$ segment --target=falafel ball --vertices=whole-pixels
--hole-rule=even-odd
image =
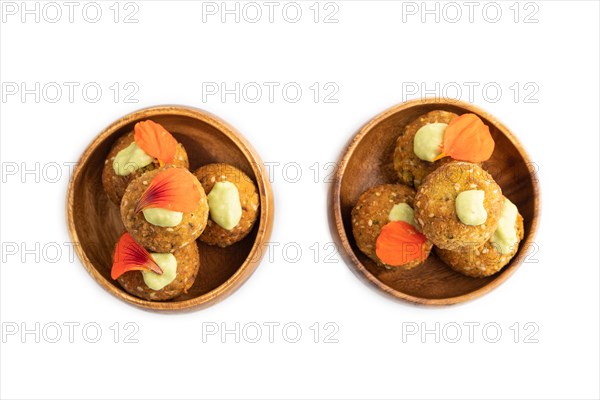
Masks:
[[[234,166],[223,163],[213,163],[198,168],[194,173],[204,189],[208,196],[210,215],[206,228],[198,240],[211,245],[222,247],[226,247],[241,240],[248,235],[257,219],[259,207],[259,198],[255,184],[246,174]]]
[[[410,269],[422,264],[424,260],[414,260],[402,265],[387,265],[376,255],[376,243],[384,225],[390,222],[400,220],[415,226],[413,214],[415,191],[408,186],[397,184],[385,184],[370,188],[361,195],[351,213],[351,219],[354,238],[359,249],[379,265],[388,268],[397,268]],[[427,257],[433,246],[428,240],[424,246],[424,251]]]
[[[496,273],[506,266],[518,251],[520,241],[523,239],[524,233],[523,217],[517,212],[516,218],[514,218],[514,237],[511,244],[505,246],[494,239],[498,232],[497,230],[491,240],[488,240],[483,246],[475,248],[463,249],[456,251],[441,249],[436,247],[435,251],[442,261],[456,271],[465,275],[473,277],[485,277],[490,276]]]
[[[454,161],[443,165],[428,175],[417,191],[415,199],[415,221],[427,238],[435,245],[440,248],[450,250],[456,250],[466,247],[479,247],[489,240],[496,229],[502,211],[504,198],[501,189],[489,173],[476,164],[466,162]]]
[[[134,132],[131,132],[119,138],[115,143],[110,150],[105,162],[102,173],[102,183],[104,190],[111,201],[116,204],[119,205],[127,187],[132,180],[140,176],[144,173],[159,168],[159,161],[155,158],[147,165],[133,170],[133,164],[127,164],[131,167],[126,170],[131,173],[124,175],[118,175],[113,165],[118,154],[134,143]],[[175,157],[172,164],[180,167],[189,168],[189,163],[187,154],[182,144],[177,143]]]
[[[173,280],[165,286],[157,290],[151,289],[146,283],[144,276],[144,272],[137,270],[126,272],[116,279],[125,291],[137,297],[152,301],[160,301],[169,300],[187,292],[192,286],[197,276],[200,265],[200,260],[198,246],[194,240],[190,244],[178,249],[172,253],[176,260],[176,274]],[[146,272],[150,274],[154,274],[154,272]],[[166,274],[167,270],[162,273]]]
[[[142,212],[135,212],[138,202],[155,177],[164,170],[177,167],[170,165],[162,168],[147,172],[132,181],[127,188],[123,197],[120,208],[123,224],[132,237],[143,246],[155,252],[172,252],[193,242],[205,229],[209,213],[207,197],[202,187],[195,177],[186,169],[180,168],[190,175],[200,195],[197,207],[193,212],[182,212],[179,222],[175,220],[177,225],[167,224],[158,225],[147,220],[147,209]],[[156,209],[162,212],[166,211],[169,217],[173,214],[167,210]]]
[[[419,117],[406,126],[403,133],[397,139],[393,157],[394,168],[401,183],[418,188],[426,176],[442,165],[451,161],[449,156],[433,162],[423,160],[416,155],[414,149],[414,142],[417,132],[426,125],[431,124],[449,124],[451,120],[458,115],[451,112],[440,110],[433,110]]]

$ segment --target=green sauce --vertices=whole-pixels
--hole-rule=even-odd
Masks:
[[[242,209],[238,190],[234,183],[227,181],[222,181],[220,182],[216,182],[207,197],[209,206],[210,216],[213,221],[226,230],[230,230],[237,226],[242,217]]]
[[[436,157],[441,154],[441,149],[444,133],[448,125],[444,123],[431,123],[423,126],[416,132],[413,143],[413,148],[415,155],[422,160],[430,162],[433,162]]]
[[[142,271],[144,282],[151,290],[160,290],[175,280],[177,273],[177,261],[174,255],[170,253],[150,253],[151,256],[158,265],[163,271],[162,276],[152,271]]]
[[[474,226],[483,224],[487,219],[487,212],[484,207],[484,200],[485,192],[482,190],[467,190],[458,194],[455,203],[456,212],[458,217],[463,224]]]
[[[173,211],[162,208],[148,208],[143,210],[144,218],[145,216],[146,221],[154,225],[162,227],[173,227],[178,225],[181,223],[183,216],[183,212]]]
[[[135,142],[132,142],[128,147],[118,152],[113,161],[113,168],[116,174],[120,176],[126,176],[152,163],[154,158],[145,153],[142,149],[137,146]]]
[[[403,221],[415,226],[414,216],[414,212],[413,208],[406,203],[400,203],[394,205],[390,211],[388,219],[393,222],[394,221]]]
[[[502,254],[507,254],[511,252],[518,241],[517,232],[515,226],[518,213],[517,207],[505,197],[502,213],[496,230],[490,239],[491,243],[495,244],[496,249]]]

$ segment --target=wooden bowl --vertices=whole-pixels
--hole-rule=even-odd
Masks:
[[[273,195],[261,160],[248,142],[233,128],[215,116],[198,109],[176,106],[159,106],[141,110],[125,116],[109,126],[98,135],[83,153],[70,181],[67,197],[67,215],[69,231],[77,252],[85,268],[100,285],[119,298],[140,307],[155,310],[183,310],[208,306],[226,297],[238,288],[258,266],[263,252],[263,246],[269,239],[273,222]],[[230,163],[244,171],[257,185],[260,202],[260,212],[253,230],[244,240],[226,248],[210,246],[197,241],[200,250],[201,266],[196,280],[189,292],[170,301],[158,302],[144,300],[128,294],[110,276],[114,246],[124,230],[118,206],[112,203],[104,193],[101,181],[102,168],[109,150],[117,138],[133,130],[135,123],[148,118],[164,126],[186,149],[192,171],[205,164],[216,162]]]
[[[336,178],[331,189],[331,227],[346,260],[360,276],[386,293],[396,298],[416,303],[431,305],[446,305],[458,303],[476,298],[492,290],[511,276],[531,249],[538,222],[539,202],[539,192],[535,168],[525,151],[514,135],[494,117],[475,106],[454,100],[426,99],[406,102],[388,109],[363,126],[351,141],[338,166]],[[518,252],[508,265],[495,275],[484,278],[471,278],[454,271],[443,263],[433,252],[424,264],[410,270],[387,270],[378,266],[358,249],[353,237],[351,225],[351,211],[361,194],[370,187],[381,184],[398,182],[391,162],[396,140],[407,124],[421,115],[436,109],[449,111],[460,114],[468,112],[478,114],[489,127],[495,142],[495,149],[491,159],[483,165],[489,171],[501,187],[505,195],[516,205],[524,219],[524,238],[521,242]]]

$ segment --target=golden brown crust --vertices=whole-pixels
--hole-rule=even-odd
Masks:
[[[222,163],[215,163],[202,166],[193,173],[198,179],[208,195],[216,182],[223,181],[228,181],[234,184],[237,188],[239,193],[242,210],[242,215],[239,223],[233,229],[229,230],[224,229],[209,218],[206,228],[199,239],[205,243],[222,247],[226,247],[243,239],[251,230],[257,218],[259,207],[259,197],[254,182],[244,173],[234,166]]]
[[[200,265],[200,260],[198,247],[195,240],[188,245],[181,248],[173,252],[177,262],[177,272],[175,280],[163,288],[157,291],[149,288],[144,281],[142,271],[129,271],[120,276],[117,280],[122,287],[129,293],[133,295],[147,300],[156,301],[162,301],[172,299],[188,291],[192,286],[196,278]]]
[[[157,160],[150,164],[126,176],[120,176],[115,173],[113,166],[114,159],[119,152],[129,146],[134,140],[134,133],[131,132],[117,139],[112,147],[105,161],[102,173],[102,183],[104,190],[111,201],[116,204],[120,205],[121,200],[129,183],[146,172],[159,168],[159,164]],[[189,168],[189,163],[187,153],[182,145],[178,142],[174,161],[173,165],[186,168]]]
[[[491,175],[476,164],[458,161],[454,161],[443,165],[427,177],[417,191],[415,202],[415,220],[429,240],[438,247],[449,250],[457,250],[464,247],[480,247],[489,239],[495,230],[503,207],[503,198],[501,189],[493,179]],[[465,190],[481,190],[485,191],[484,200],[484,207],[487,212],[487,219],[484,224],[473,226],[463,224],[456,215],[455,202],[457,195]]]
[[[482,247],[454,251],[437,248],[435,250],[440,259],[456,271],[468,276],[475,277],[486,277],[495,274],[508,264],[518,250],[519,244],[524,235],[523,217],[519,213],[514,225],[517,232],[518,241],[510,253],[504,254],[500,253],[495,245],[488,240]]]
[[[201,194],[201,199],[196,210],[188,213],[184,213],[181,223],[174,227],[162,227],[154,225],[146,221],[143,212],[135,213],[136,204],[154,177],[165,168],[176,168],[173,166],[167,166],[160,169],[152,170],[133,180],[127,188],[122,200],[120,209],[123,223],[128,231],[138,243],[154,252],[172,252],[192,242],[202,233],[206,226],[208,217],[208,202],[204,191],[200,183],[196,181]]]
[[[404,131],[397,139],[393,157],[394,168],[401,183],[417,188],[421,185],[424,178],[439,167],[444,164],[452,160],[448,157],[443,158],[433,163],[419,159],[414,152],[414,138],[418,130],[425,125],[432,123],[448,123],[458,115],[451,112],[440,110],[435,110],[422,115],[406,126]]]
[[[358,202],[351,212],[351,217],[353,233],[356,243],[360,250],[379,265],[388,268],[396,268],[411,269],[423,263],[417,260],[401,266],[388,266],[379,259],[376,254],[376,242],[383,226],[389,222],[389,214],[393,206],[400,203],[407,203],[409,206],[414,207],[414,199],[415,193],[413,189],[407,186],[396,184],[386,184],[373,187],[364,192],[359,198]],[[427,242],[425,246],[426,255],[429,255],[432,247],[431,243]]]

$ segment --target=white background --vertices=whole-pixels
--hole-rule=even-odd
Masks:
[[[455,10],[439,2],[440,22],[431,14],[421,23],[422,3],[341,1],[321,12],[315,24],[312,2],[300,3],[302,16],[297,24],[285,21],[280,2],[270,24],[267,6],[259,2],[263,15],[258,23],[204,14],[202,2],[137,1],[136,23],[123,23],[126,11],[122,2],[117,24],[110,3],[99,2],[103,13],[97,24],[84,20],[81,1],[70,23],[67,6],[58,3],[63,19],[51,24],[55,11],[48,8],[38,23],[32,14],[22,24],[20,11],[4,13],[0,32],[2,99],[0,114],[2,174],[1,207],[2,268],[0,297],[2,326],[0,395],[4,398],[298,398],[303,397],[402,398],[599,398],[598,146],[599,5],[595,2],[498,2],[501,18],[494,24],[495,10],[478,3],[470,23],[467,4],[455,3],[463,16],[454,24]],[[350,137],[373,116],[407,98],[423,97],[424,91],[408,93],[411,82],[438,95],[446,94],[471,101],[498,117],[518,136],[539,168],[542,197],[542,217],[536,240],[538,251],[499,289],[471,303],[445,308],[423,308],[390,300],[363,284],[336,255],[326,264],[324,246],[333,241],[327,222],[326,162],[336,162]],[[271,241],[281,243],[240,290],[212,308],[186,314],[164,315],[139,310],[107,294],[88,275],[77,258],[70,260],[64,208],[69,169],[93,137],[116,118],[140,108],[167,102],[195,106],[217,114],[239,129],[252,143],[265,162],[281,163],[272,175],[277,213]],[[278,83],[273,103],[265,90],[260,100],[205,95],[202,83]],[[231,335],[202,337],[205,327],[249,327],[246,335],[254,338],[253,321],[264,328],[258,344]],[[437,343],[434,335],[402,337],[406,326],[432,328],[462,326],[462,339],[450,344],[456,332],[448,328]],[[25,95],[8,94],[24,81],[29,89],[55,82],[63,88],[62,98],[52,104],[55,92]],[[337,84],[336,103],[325,103],[323,91],[315,104],[310,85]],[[282,97],[281,86],[295,81],[304,91],[296,104]],[[97,323],[103,334],[97,343],[88,343],[81,329],[85,323]],[[90,81],[104,89],[97,103],[83,97],[80,89]],[[280,328],[288,322],[302,327],[302,338],[293,344],[294,329],[285,336]],[[127,321],[137,324],[136,343],[124,343]],[[296,263],[293,250],[285,257],[281,250],[285,243],[297,243],[303,253]],[[502,338],[491,344],[496,331],[481,332],[486,322],[502,328]],[[324,340],[326,322],[339,326],[331,344]],[[22,328],[33,329],[38,322],[43,336],[21,335]],[[266,323],[280,323],[270,344]],[[480,323],[470,344],[466,323]],[[79,83],[71,102],[64,82]],[[128,81],[140,90],[125,103]],[[303,176],[293,184],[295,169],[282,166],[296,162]],[[337,7],[336,23],[323,23],[324,16]],[[70,344],[66,323],[79,323]],[[54,322],[63,328],[59,342],[50,343],[56,334]],[[312,327],[317,321],[321,333],[316,344]],[[116,344],[112,328],[117,322],[121,333]],[[524,336],[537,325],[537,331],[527,344]],[[110,88],[116,81],[121,90],[117,98]],[[41,251],[30,255],[24,251],[37,245]],[[39,173],[23,174],[24,169],[35,169],[38,162]],[[54,163],[64,166],[57,180],[55,167]],[[317,256],[310,248],[316,242],[321,249]],[[319,163],[320,176],[314,176],[314,163]],[[467,85],[477,85],[471,98]],[[521,333],[515,343],[516,322]]]

